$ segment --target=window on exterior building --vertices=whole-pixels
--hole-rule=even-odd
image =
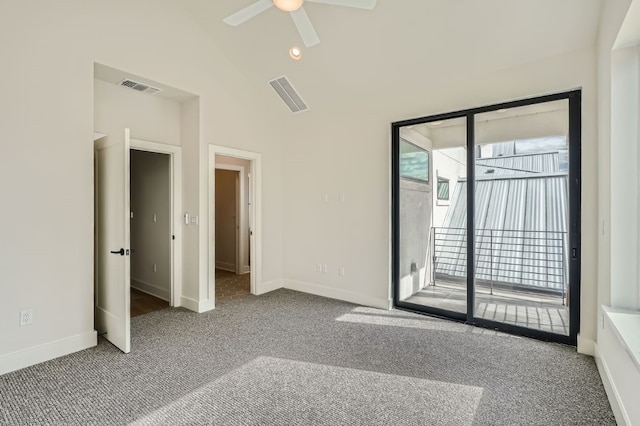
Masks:
[[[402,138],[400,140],[400,159],[399,170],[401,178],[408,179],[420,182],[429,183],[429,152],[426,150]]]
[[[437,199],[440,200],[449,200],[449,179],[444,178],[442,177],[438,177],[437,180]]]

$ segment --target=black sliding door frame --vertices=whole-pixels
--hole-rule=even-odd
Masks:
[[[464,322],[473,325],[495,329],[510,333],[576,346],[580,323],[581,218],[581,89],[565,92],[506,102],[453,112],[433,115],[391,123],[392,141],[392,259],[392,290],[394,307]],[[475,312],[475,238],[470,236],[475,236],[475,116],[482,113],[549,102],[568,99],[569,128],[568,134],[569,168],[568,176],[569,238],[568,272],[569,276],[569,336],[476,317]],[[466,117],[467,179],[467,274],[466,286],[467,302],[467,312],[463,313],[399,300],[400,270],[400,131],[402,127],[447,120]]]

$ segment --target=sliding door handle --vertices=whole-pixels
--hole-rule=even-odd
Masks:
[[[120,254],[122,256],[126,255],[125,254],[125,249],[123,248],[119,249],[121,250],[115,251],[110,251],[111,254]]]

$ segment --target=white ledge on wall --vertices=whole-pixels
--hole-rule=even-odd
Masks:
[[[608,317],[618,338],[629,354],[635,363],[637,368],[640,369],[640,311],[634,311],[619,309],[603,306],[603,310]]]
[[[595,357],[599,372],[618,425],[623,426],[640,425],[640,405],[638,405],[638,396],[640,392],[640,312],[602,306],[602,316],[595,348]]]

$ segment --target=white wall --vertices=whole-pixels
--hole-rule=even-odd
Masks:
[[[394,121],[581,87],[583,91],[582,119],[583,127],[582,150],[583,181],[582,204],[582,250],[581,341],[594,342],[596,332],[596,256],[597,250],[596,93],[595,50],[589,49],[512,68],[459,80],[424,81],[424,85],[412,88],[410,93],[399,92],[392,97],[378,99],[375,92],[336,104],[327,103],[314,106],[312,111],[294,117],[286,145],[284,215],[286,226],[284,252],[285,285],[379,306],[386,306],[390,297],[390,123]],[[315,271],[315,264],[321,262],[329,265],[329,274],[320,274]],[[336,272],[339,265],[345,266],[346,274],[343,279]],[[329,194],[329,203],[322,203],[324,194]],[[340,202],[339,194],[345,194],[345,202]]]
[[[199,161],[201,133],[200,120],[201,114],[200,99],[193,99],[182,103],[181,110],[181,129],[183,183],[183,211],[197,217],[200,209],[199,200],[200,195],[199,191],[200,177],[201,170]],[[199,301],[201,293],[207,300],[209,295],[202,291],[200,267],[207,262],[201,263],[199,252],[200,248],[200,229],[195,225],[183,225],[183,235],[184,239],[183,248],[183,289],[180,304],[190,309],[200,311]]]
[[[637,24],[640,10],[640,0],[617,0],[603,3],[598,40],[598,180],[599,194],[598,227],[598,326],[596,351],[596,361],[618,423],[631,425],[640,422],[640,412],[637,406],[638,395],[640,391],[640,367],[631,358],[630,350],[638,352],[635,348],[624,341],[611,318],[602,310],[607,306],[631,308],[637,310],[633,316],[638,317],[640,285],[638,266],[640,230],[638,223],[638,194],[640,190],[636,172],[640,163],[638,147],[639,139],[638,117],[640,106],[640,53],[637,45],[640,41],[640,28]],[[621,28],[627,36],[636,32],[635,48],[628,45],[615,49]]]
[[[262,94],[271,96],[270,88],[255,86],[230,64],[214,43],[179,5],[168,0],[131,2],[123,0],[93,3],[77,0],[50,2],[9,0],[4,2],[0,22],[0,53],[4,63],[0,107],[0,189],[3,205],[13,207],[0,209],[1,238],[0,243],[1,296],[0,301],[0,373],[90,346],[96,341],[93,325],[93,118],[94,61],[199,95],[199,106],[189,105],[199,118],[197,129],[183,129],[184,208],[207,218],[207,145],[213,142],[263,153],[263,226],[264,280],[279,280],[282,276],[282,120],[266,107]],[[184,273],[183,292],[198,304],[212,295],[207,294],[207,223],[202,220],[200,226],[186,227],[184,235]],[[34,309],[34,323],[27,327],[19,327],[19,311],[28,308]]]
[[[141,290],[167,301],[171,301],[171,279],[172,275],[171,252],[171,215],[172,211],[171,200],[171,159],[169,155],[157,153],[132,150],[131,155],[130,191],[132,217],[130,221],[131,231],[131,287]]]
[[[638,267],[640,260],[640,201],[637,196],[640,192],[639,176],[640,159],[638,117],[640,117],[640,45],[613,50],[611,68],[611,236],[611,307],[640,310],[640,275]]]
[[[611,215],[612,211],[611,198],[611,59],[611,51],[630,4],[632,0],[620,0],[603,3],[597,43],[598,99],[598,191],[599,195],[598,214],[598,305],[610,305],[611,299]]]
[[[181,145],[181,103],[171,101],[155,95],[146,94],[105,81],[94,79],[94,131],[105,134],[121,134],[124,128],[130,128],[132,138],[174,145]]]

